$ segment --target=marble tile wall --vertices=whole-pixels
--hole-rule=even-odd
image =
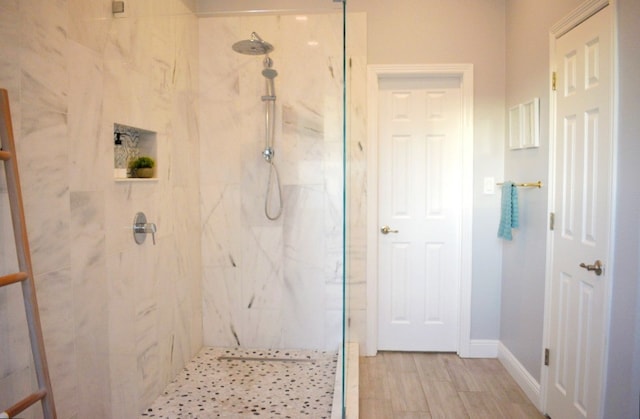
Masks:
[[[347,122],[346,127],[347,151],[347,233],[345,242],[347,259],[346,292],[348,326],[346,332],[346,341],[364,344],[366,337],[366,260],[367,238],[366,232],[367,212],[367,150],[368,146],[367,131],[367,31],[366,13],[349,13],[347,21],[347,56],[349,61],[346,84],[347,92]]]
[[[202,301],[198,169],[199,138],[197,122],[198,54],[198,21],[188,6],[194,2],[177,0],[127,0],[125,14],[113,17],[109,0],[8,0],[0,2],[0,86],[9,89],[28,229],[46,348],[59,418],[109,418],[136,417],[202,346]],[[33,371],[19,287],[0,289],[0,407],[8,406],[32,389]],[[114,182],[112,128],[115,122],[157,131],[158,180],[147,182]],[[4,273],[17,269],[3,176],[0,185],[0,268]],[[130,226],[136,211],[143,211],[158,227],[156,247],[149,240],[141,247],[134,243]],[[40,417],[38,409],[30,409],[24,417]]]
[[[109,2],[94,0],[8,0],[0,3],[0,85],[9,89],[43,327],[59,418],[132,417],[144,409],[202,345],[202,319],[207,344],[225,346],[335,349],[341,340],[342,298],[342,164],[341,17],[337,15],[309,15],[307,22],[283,16],[196,19],[189,8],[192,2],[176,0],[129,1],[124,15],[112,17]],[[349,122],[349,253],[348,276],[353,285],[349,303],[354,311],[364,311],[364,296],[356,278],[364,278],[364,258],[360,259],[364,200],[363,109],[366,54],[364,16],[350,16],[349,107],[357,113]],[[278,99],[277,160],[281,175],[285,208],[281,220],[268,222],[262,213],[267,167],[260,155],[263,143],[261,59],[231,54],[230,45],[255,30],[273,44]],[[8,405],[33,387],[33,374],[19,287],[0,289],[0,406]],[[158,182],[113,182],[111,130],[114,121],[158,132]],[[3,272],[16,270],[4,182],[0,182],[0,261]],[[139,209],[158,225],[157,245],[134,245],[129,224]],[[38,409],[31,409],[24,417],[39,417]],[[318,39],[320,45],[310,46],[305,42]]]
[[[332,14],[214,17],[200,18],[200,83],[201,189],[204,339],[205,345],[336,350],[342,338],[343,207],[342,128],[342,14]],[[274,83],[277,99],[275,149],[275,161],[280,173],[284,205],[283,216],[276,221],[269,221],[263,213],[269,166],[260,155],[264,147],[264,109],[261,99],[266,83],[261,75],[263,56],[238,55],[230,48],[236,41],[248,39],[253,30],[276,48],[270,55],[279,74]],[[360,101],[365,99],[366,61],[366,31],[364,14],[349,16],[349,51],[356,73],[350,69],[347,78],[354,79]],[[347,153],[361,153],[359,160],[348,168],[349,181],[358,188],[364,187],[363,148],[352,138]],[[351,132],[362,135],[365,114],[361,109],[358,122],[349,122]],[[365,264],[364,259],[351,263],[350,269],[361,272]],[[364,219],[362,205],[356,205],[357,210],[349,216]],[[359,188],[353,195],[359,201],[365,190]]]

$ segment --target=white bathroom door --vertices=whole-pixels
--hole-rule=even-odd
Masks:
[[[611,280],[606,268],[608,261],[611,219],[612,161],[612,115],[611,96],[612,88],[611,7],[607,7],[556,40],[557,91],[556,96],[555,190],[554,199],[555,226],[552,234],[551,287],[549,335],[549,366],[546,389],[548,414],[552,419],[575,418],[595,418],[600,416],[604,358],[605,335],[607,328],[607,282]],[[602,272],[596,269],[602,263]]]
[[[381,78],[379,83],[378,140],[378,214],[379,226],[378,257],[378,349],[408,351],[457,351],[459,338],[459,317],[461,264],[462,130],[462,104],[461,81],[460,77],[430,76],[421,75],[409,77],[393,76]]]

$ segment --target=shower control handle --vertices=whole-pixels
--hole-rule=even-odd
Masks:
[[[139,211],[134,218],[133,229],[134,240],[138,244],[144,243],[147,234],[151,234],[152,236],[153,245],[156,245],[155,234],[157,231],[157,227],[155,223],[147,223],[147,220],[145,214]]]

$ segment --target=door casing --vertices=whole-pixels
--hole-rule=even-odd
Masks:
[[[471,357],[470,325],[472,254],[472,214],[473,192],[473,64],[435,64],[433,65],[368,65],[367,90],[368,123],[367,178],[367,286],[367,301],[365,355],[372,356],[377,353],[378,311],[378,263],[377,259],[378,243],[378,135],[378,95],[380,78],[387,76],[401,77],[430,76],[455,76],[461,79],[462,109],[462,148],[462,188],[461,239],[462,243],[460,281],[460,322],[458,353],[461,357]]]
[[[606,6],[611,7],[612,17],[617,15],[615,0],[586,0],[584,3],[554,25],[549,31],[549,60],[550,64],[549,79],[549,86],[552,87],[552,74],[559,69],[556,60],[556,40],[592,16]],[[548,368],[544,364],[544,349],[550,346],[551,339],[550,332],[551,327],[552,279],[553,235],[548,228],[546,247],[545,301],[543,335],[543,345],[541,349],[541,371],[539,408],[545,413],[547,406],[547,388],[549,384]],[[556,157],[555,153],[556,141],[556,115],[557,105],[555,95],[550,90],[549,123],[549,163],[548,213],[555,211]],[[617,89],[617,67],[616,63],[617,51],[615,20],[612,28],[613,38],[612,55],[611,92],[612,96],[611,105],[611,127],[612,155],[616,156],[617,132],[617,126],[615,93]],[[607,267],[608,280],[605,288],[604,309],[605,316],[604,325],[603,371],[602,379],[606,381],[607,371],[606,358],[608,351],[609,322],[611,309],[612,284],[614,276],[613,265]],[[611,190],[615,191],[616,158],[611,161],[612,182]],[[605,386],[602,386],[601,403],[598,417],[603,417]],[[610,240],[607,252],[607,260],[613,261],[613,240]],[[615,214],[616,197],[612,195],[610,213]],[[614,217],[610,216],[610,230],[614,231]]]

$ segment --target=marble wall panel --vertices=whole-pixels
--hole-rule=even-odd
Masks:
[[[0,28],[3,56],[0,60],[0,82],[11,88],[13,114],[27,220],[48,359],[59,418],[92,417],[136,417],[202,345],[202,311],[199,191],[198,179],[199,163],[191,158],[199,152],[197,88],[197,19],[184,1],[127,2],[129,16],[112,16],[109,3],[99,0],[26,0],[1,2]],[[114,121],[157,131],[159,180],[143,182],[113,182],[113,127]],[[23,387],[32,374],[28,340],[18,336],[23,320],[13,315],[8,326],[0,326],[0,342],[7,343],[0,365],[0,387]],[[135,212],[143,210],[158,227],[158,244],[153,246],[150,236],[144,246],[134,244],[131,227]],[[0,314],[5,322],[4,308],[21,313],[22,301],[2,291]],[[3,233],[1,244],[3,266],[10,267],[12,236]],[[6,195],[2,194],[0,232],[8,233]],[[26,417],[40,417],[37,410]]]
[[[69,79],[67,75],[65,48],[66,50],[68,20],[66,0],[31,0],[19,2],[20,20],[20,44],[21,90],[22,100],[30,104],[30,108],[35,108],[38,113],[43,109],[62,114],[66,114]]]
[[[11,102],[15,109],[13,110],[14,120],[14,130],[19,131],[19,125],[15,126],[19,121],[19,112],[20,107],[16,105],[20,92],[20,80],[21,76],[20,61],[20,25],[19,4],[19,0],[7,0],[0,3],[0,49],[3,53],[0,56],[0,87],[8,90]],[[0,188],[4,188],[4,184]]]
[[[283,328],[284,318],[283,307],[276,309],[265,309],[259,310],[244,308],[242,320],[243,321],[242,338],[239,346],[247,348],[280,348],[287,347],[285,342],[283,342]]]
[[[20,285],[15,284],[0,289],[0,353],[0,406],[9,406],[32,391],[34,378],[26,320]],[[21,120],[20,89],[21,76],[20,57],[21,40],[20,25],[20,3],[16,0],[0,2],[0,5],[0,73],[0,87],[8,91],[12,116],[13,131],[15,135],[20,135]],[[3,169],[0,173],[0,242],[0,264],[3,274],[18,271],[17,259],[8,199],[6,192],[6,180]],[[23,414],[25,418],[34,418],[34,413],[31,409]]]
[[[137,387],[141,389],[139,404],[140,408],[150,405],[163,388],[163,384],[159,378],[160,372],[160,356],[159,349],[157,319],[159,308],[154,298],[151,298],[137,302],[135,324],[135,352],[137,356]]]
[[[43,330],[45,348],[57,412],[60,417],[74,417],[78,409],[78,400],[77,395],[79,390],[76,346],[73,280],[69,268],[35,276],[40,316]]]
[[[202,136],[201,170],[203,229],[202,242],[204,267],[204,339],[206,344],[244,346],[336,349],[341,337],[342,294],[334,289],[341,287],[343,263],[342,257],[343,184],[342,155],[342,17],[338,14],[315,14],[304,17],[291,15],[273,16],[212,17],[200,19],[200,132]],[[265,145],[264,106],[260,99],[265,90],[262,57],[240,55],[230,50],[233,43],[248,38],[253,30],[276,48],[270,55],[278,75],[275,80],[276,108],[275,163],[279,169],[284,205],[283,217],[275,221],[267,220],[264,211],[269,168],[260,155]],[[241,301],[227,300],[218,293],[228,291],[230,286],[241,296]],[[242,257],[234,259],[234,268],[228,266],[229,254],[242,250]],[[216,168],[204,167],[205,160],[218,156]],[[358,30],[365,30],[362,18]],[[228,195],[230,190],[234,191],[233,200]],[[229,333],[232,322],[235,334]],[[358,52],[365,57],[366,48]]]
[[[238,331],[241,325],[241,314],[238,310],[236,305],[241,299],[242,288],[239,278],[239,268],[235,267],[227,268],[205,266],[203,270],[203,342],[215,342],[217,346],[226,347],[240,346]]]
[[[281,345],[285,348],[318,349],[335,350],[338,347],[326,347],[326,341],[340,341],[341,327],[331,331],[325,330],[325,317],[326,313],[324,300],[322,296],[324,289],[323,275],[321,270],[306,268],[298,266],[286,267],[285,277],[286,291],[284,295],[282,310],[283,312]]]
[[[246,230],[243,239],[243,255],[240,267],[242,282],[242,289],[241,300],[234,303],[241,307],[254,310],[269,309],[279,309],[284,304],[283,295],[285,285],[283,281],[282,263],[284,250],[283,237],[283,229],[278,226],[257,226]]]
[[[0,402],[1,406],[7,406],[19,400],[20,394],[11,389],[11,382],[20,383],[19,389],[30,383],[29,379],[33,373],[31,367],[31,354],[28,349],[18,351],[14,348],[30,348],[26,318],[22,300],[22,293],[20,285],[14,284],[0,289],[0,314],[2,321],[0,325],[0,350],[3,355],[0,359],[0,390]]]
[[[73,305],[75,333],[75,342],[78,373],[78,416],[92,416],[108,417],[110,389],[109,384],[109,332],[108,301],[105,297],[109,288],[106,265],[105,242],[104,194],[100,192],[72,192],[70,198],[71,220],[71,276],[73,284]],[[83,374],[82,371],[91,371],[91,374]]]
[[[69,14],[68,31],[68,39],[77,42],[101,55],[103,54],[112,18],[112,12],[111,3],[95,0],[67,0]]]
[[[145,408],[139,404],[141,389],[138,382],[137,370],[137,359],[136,354],[132,352],[126,353],[112,353],[110,355],[110,376],[111,392],[110,417],[115,418],[130,417]]]
[[[200,202],[202,218],[202,261],[204,266],[217,267],[240,267],[243,259],[242,244],[238,238],[243,236],[244,229],[240,215],[241,191],[238,185],[230,184],[217,184],[213,185],[202,185]],[[229,232],[233,234],[220,234],[221,231]]]
[[[0,377],[0,403],[4,406],[8,406],[25,397],[25,395],[32,393],[37,387],[35,383],[35,374],[31,365],[17,370],[9,375]],[[20,414],[21,419],[29,419],[42,418],[42,412],[39,406],[35,405]]]
[[[113,147],[107,136],[113,134],[104,130],[102,125],[103,77],[103,65],[102,56],[78,43],[70,41],[67,47],[67,60],[70,78],[67,122],[69,139],[69,185],[72,190],[104,190],[111,180],[113,169],[113,162],[103,157],[113,153]]]
[[[368,145],[367,130],[367,67],[366,16],[361,13],[348,14],[349,41],[347,48],[349,63],[346,82],[347,90],[348,115],[346,126],[348,142],[346,146],[348,158],[347,167],[347,238],[345,244],[348,257],[347,277],[347,308],[348,318],[346,335],[348,341],[364,344],[366,336],[366,263],[367,237],[366,231],[367,213],[367,150]]]
[[[70,237],[69,230],[69,143],[66,114],[54,111],[49,108],[27,107],[23,96],[22,123],[22,136],[16,139],[16,150],[18,157],[25,213],[31,248],[34,274],[52,271],[69,265],[70,254],[68,245]]]

